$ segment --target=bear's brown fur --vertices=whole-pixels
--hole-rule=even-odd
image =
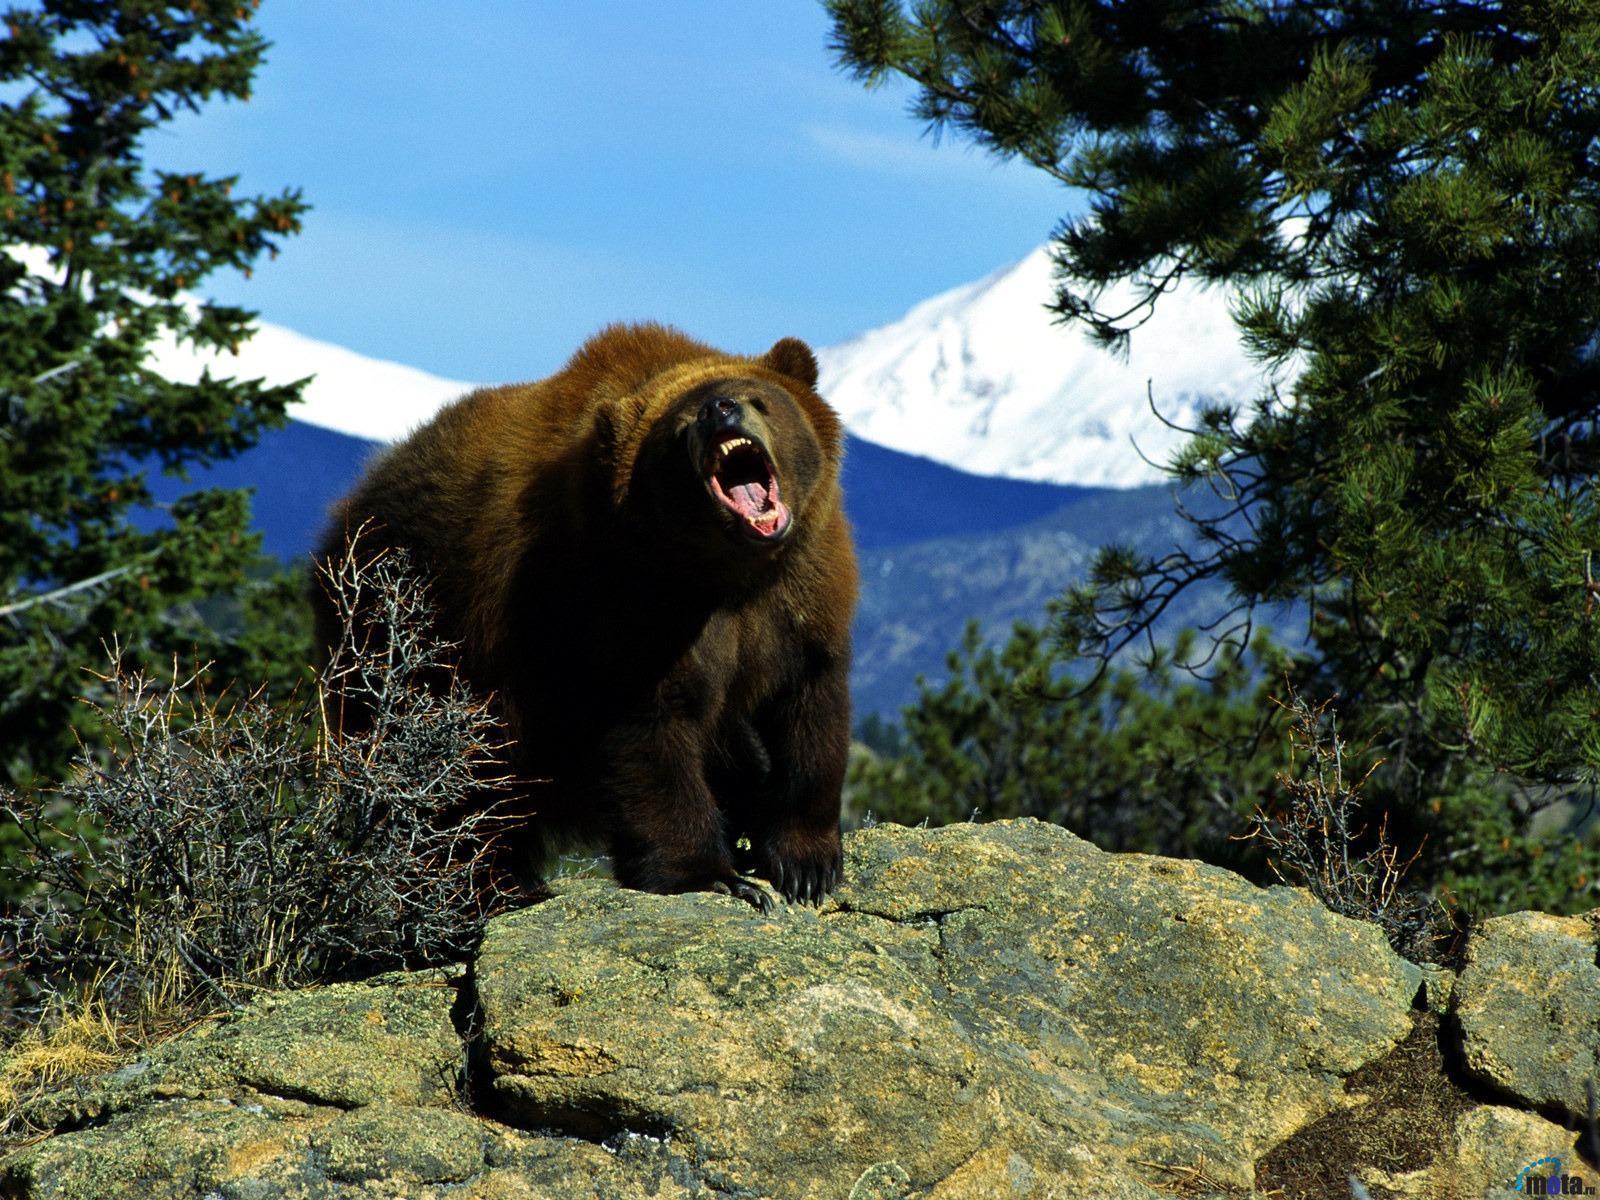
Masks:
[[[459,671],[476,690],[493,695],[515,741],[512,766],[525,785],[529,864],[568,838],[608,841],[617,876],[626,886],[662,892],[715,889],[766,907],[766,893],[738,876],[736,864],[750,867],[791,900],[818,901],[841,880],[840,793],[849,742],[849,633],[858,575],[839,490],[842,426],[815,390],[817,363],[805,343],[785,338],[760,358],[731,357],[661,325],[611,326],[585,344],[560,372],[540,382],[479,390],[452,404],[376,461],[336,513],[317,557],[336,561],[359,528],[361,553],[403,546],[430,579],[442,636],[458,645]],[[330,603],[318,603],[318,636],[326,646],[335,633]],[[748,860],[734,848],[748,837]]]

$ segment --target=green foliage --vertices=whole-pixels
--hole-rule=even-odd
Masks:
[[[287,587],[260,569],[259,538],[248,533],[248,496],[207,490],[173,505],[160,528],[142,532],[129,518],[150,505],[149,470],[176,473],[235,455],[281,419],[299,389],[207,376],[194,385],[169,382],[146,368],[155,341],[169,337],[205,349],[235,349],[250,336],[253,313],[189,298],[187,292],[219,268],[243,269],[298,228],[303,205],[295,191],[274,197],[236,198],[233,179],[151,170],[143,162],[142,143],[162,123],[213,98],[245,99],[265,48],[247,7],[227,2],[43,0],[4,11],[0,55],[0,434],[0,781],[59,777],[91,717],[76,699],[95,688],[83,668],[106,662],[103,644],[116,638],[129,668],[171,669],[172,657],[214,659],[220,672],[244,666],[285,680],[306,662],[290,607],[264,624],[243,619]]]
[[[1019,622],[1001,650],[984,644],[974,622],[949,660],[950,679],[938,689],[924,683],[918,703],[905,711],[903,733],[879,730],[875,740],[887,749],[855,761],[848,787],[874,818],[905,824],[1030,816],[1063,824],[1107,849],[1145,851],[1242,864],[1245,848],[1231,838],[1243,830],[1252,811],[1276,790],[1275,774],[1289,765],[1282,739],[1265,722],[1271,708],[1263,699],[1288,660],[1282,651],[1262,638],[1245,654],[1226,651],[1197,678],[1163,654],[1144,671],[1111,670],[1078,688],[1059,687],[1064,661],[1041,630]],[[1196,648],[1192,636],[1184,636],[1174,650],[1179,662]]]
[[[1019,623],[999,650],[983,642],[974,623],[948,661],[950,677],[937,688],[926,683],[898,726],[870,717],[857,733],[867,750],[853,759],[846,787],[850,810],[876,820],[912,825],[1029,816],[1062,824],[1106,849],[1203,858],[1269,883],[1282,869],[1250,835],[1252,828],[1305,826],[1304,795],[1340,796],[1337,847],[1350,861],[1388,864],[1382,908],[1408,917],[1422,910],[1391,887],[1403,872],[1409,889],[1432,892],[1469,911],[1582,911],[1592,906],[1600,871],[1600,843],[1583,835],[1593,800],[1529,786],[1457,754],[1427,764],[1430,800],[1411,804],[1407,782],[1416,765],[1387,758],[1371,745],[1337,739],[1343,777],[1362,781],[1357,789],[1327,788],[1328,754],[1317,726],[1334,718],[1323,704],[1310,726],[1294,685],[1310,665],[1259,633],[1244,654],[1224,645],[1200,671],[1192,669],[1203,642],[1189,631],[1137,668],[1115,668],[1075,683],[1068,673],[1085,665],[1039,628]],[[1304,855],[1290,864],[1295,883],[1310,877]]]
[[[1336,698],[1342,731],[1385,761],[1371,788],[1402,828],[1432,834],[1425,860],[1434,879],[1499,907],[1536,894],[1551,908],[1593,905],[1596,833],[1566,819],[1600,774],[1600,583],[1591,557],[1600,540],[1594,473],[1600,460],[1600,151],[1600,10],[1586,0],[1294,3],[1272,0],[922,0],[828,0],[840,61],[870,82],[897,71],[919,85],[915,113],[1005,156],[1021,158],[1089,196],[1088,210],[1057,229],[1058,311],[1115,348],[1179,279],[1227,284],[1246,344],[1288,382],[1244,411],[1214,411],[1170,468],[1179,481],[1209,480],[1235,503],[1195,522],[1195,548],[1155,561],[1113,549],[1059,607],[1053,631],[1065,653],[1107,662],[1147,630],[1175,593],[1199,578],[1224,578],[1245,602],[1300,600],[1313,608],[1312,653],[1295,674],[1305,695]]]

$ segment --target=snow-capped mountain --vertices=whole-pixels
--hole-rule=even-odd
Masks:
[[[176,342],[169,334],[156,342],[147,360],[153,371],[178,382],[194,382],[206,368],[218,378],[262,379],[269,384],[283,384],[315,376],[290,415],[296,420],[339,433],[375,441],[394,441],[438,410],[445,403],[473,388],[473,384],[442,378],[402,364],[371,358],[334,344],[308,337],[270,322],[257,322],[254,336],[234,353],[203,351]],[[61,272],[43,247],[9,244],[0,251],[21,263],[30,274],[60,282]],[[197,309],[199,301],[191,295],[185,302]]]
[[[1088,486],[1131,487],[1159,481],[1163,474],[1144,459],[1163,463],[1184,438],[1151,412],[1149,398],[1170,421],[1190,425],[1204,400],[1246,403],[1262,391],[1266,375],[1243,353],[1222,292],[1184,284],[1161,298],[1151,319],[1132,334],[1130,353],[1123,360],[1092,344],[1082,331],[1056,325],[1045,307],[1055,294],[1049,253],[1043,246],[1013,265],[920,303],[899,320],[819,352],[821,389],[853,433],[868,441],[980,474]],[[1102,306],[1114,307],[1118,293],[1111,292]]]
[[[1204,399],[1246,402],[1261,390],[1265,376],[1240,348],[1222,293],[1184,286],[1163,297],[1152,319],[1134,333],[1126,361],[1092,345],[1080,331],[1056,326],[1044,306],[1054,294],[1049,256],[1042,247],[1017,263],[919,304],[899,320],[819,352],[822,392],[839,411],[851,433],[866,441],[980,475],[1080,486],[1133,487],[1159,481],[1162,474],[1140,455],[1162,462],[1183,439],[1150,410],[1146,388],[1165,417],[1189,424]],[[376,359],[264,322],[237,356],[202,354],[167,343],[152,363],[171,378],[194,379],[206,365],[216,374],[283,382],[314,376],[292,417],[312,425],[372,441],[393,441],[475,384]]]
[[[299,422],[370,441],[395,442],[446,404],[478,385],[444,378],[409,366],[369,357],[267,322],[258,322],[254,336],[234,354],[196,351],[193,347],[176,345],[169,337],[158,345],[150,360],[152,368],[169,379],[188,383],[198,379],[206,367],[214,376],[264,380],[273,385],[313,377],[289,415]]]
[[[396,441],[447,403],[478,386],[363,355],[263,321],[238,354],[200,353],[166,339],[153,353],[150,365],[169,378],[192,381],[208,368],[213,375],[286,383],[311,377],[286,429],[266,433],[252,450],[200,472],[194,482],[157,478],[150,481],[158,499],[170,502],[197,485],[253,488],[257,521],[269,552],[288,560],[304,555],[325,524],[330,504],[353,485],[371,454],[384,443]],[[844,481],[856,542],[862,549],[905,544],[914,540],[986,533],[1037,519],[1086,494],[1085,488],[1039,481],[977,475],[939,462],[877,446],[852,435],[846,455]]]

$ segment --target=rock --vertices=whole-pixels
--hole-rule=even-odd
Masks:
[[[0,1165],[0,1194],[52,1200],[292,1200],[369,1197],[417,1200],[543,1200],[550,1197],[677,1200],[709,1195],[704,1188],[677,1180],[664,1151],[627,1152],[569,1140],[531,1137],[455,1110],[375,1104],[348,1111],[265,1097],[237,1102],[221,1099],[171,1101],[116,1116],[106,1124],[59,1136],[12,1156]]]
[[[1430,1200],[1443,1197],[1485,1197],[1520,1194],[1519,1180],[1527,1169],[1554,1157],[1570,1173],[1582,1174],[1587,1169],[1575,1151],[1576,1135],[1537,1115],[1486,1103],[1472,1108],[1457,1119],[1452,1140],[1439,1148],[1433,1163],[1422,1169],[1402,1174],[1358,1167],[1354,1174],[1374,1193]],[[1561,1174],[1548,1165],[1544,1171]]]
[[[1351,1105],[1303,1129],[1258,1162],[1255,1184],[1259,1193],[1292,1197],[1350,1195],[1342,1182],[1354,1175],[1375,1198],[1414,1197],[1418,1200],[1507,1195],[1515,1179],[1530,1163],[1553,1156],[1564,1160],[1570,1173],[1588,1171],[1575,1154],[1576,1135],[1539,1115],[1484,1103],[1475,1090],[1451,1074],[1444,1057],[1451,1052],[1450,1026],[1431,1011],[1418,1012],[1412,1032],[1394,1051],[1351,1075],[1346,1082]]]
[[[1055,826],[1025,821],[927,831],[882,827],[850,839],[846,887],[821,913],[795,907],[766,917],[717,895],[651,896],[588,881],[490,926],[475,968],[486,1069],[497,1115],[522,1127],[602,1140],[630,1132],[664,1138],[717,1188],[838,1197],[900,1169],[911,1190],[976,1195],[988,1186],[961,1182],[963,1170],[1023,1195],[1093,1191],[1147,1196],[1145,1163],[1207,1162],[1218,1179],[1248,1187],[1257,1156],[1342,1101],[1341,1076],[1383,1053],[1407,1032],[1421,973],[1392,954],[1377,928],[1335,916],[1291,888],[1260,889],[1219,868],[1142,856],[1107,855]]]
[[[463,1064],[463,1044],[451,1018],[460,973],[424,972],[264,996],[238,1013],[199,1025],[191,1034],[160,1046],[120,1070],[47,1095],[23,1106],[22,1117],[34,1127],[54,1128],[91,1121],[147,1102],[249,1092],[344,1108],[380,1102],[413,1105],[448,1103],[455,1095]]]
[[[847,885],[821,910],[782,907],[768,917],[721,895],[654,896],[591,880],[562,885],[552,901],[493,922],[467,980],[430,972],[266,998],[231,1020],[207,1024],[122,1070],[30,1102],[26,1115],[51,1136],[0,1159],[0,1195],[26,1200],[198,1197],[238,1200],[377,1197],[808,1197],[867,1200],[1160,1196],[1177,1180],[1248,1189],[1258,1158],[1309,1123],[1354,1104],[1344,1077],[1384,1055],[1410,1030],[1423,974],[1391,953],[1377,928],[1333,915],[1295,889],[1258,888],[1219,868],[1144,856],[1106,854],[1056,827],[1021,821],[929,831],[883,827],[847,838]],[[464,1061],[459,1030],[477,1029],[475,1052]]]
[[[1581,1162],[1576,1152],[1576,1135],[1539,1115],[1495,1105],[1481,1105],[1459,1118],[1452,1157],[1435,1167],[1436,1196],[1484,1196],[1515,1191],[1514,1185],[1522,1172],[1545,1157],[1560,1157],[1568,1173],[1588,1174],[1590,1184],[1594,1184],[1596,1172]]]
[[[1441,1016],[1448,1012],[1452,994],[1456,983],[1456,974],[1448,968],[1438,964],[1427,963],[1419,965],[1423,978],[1423,1000],[1428,1011]]]
[[[1532,1108],[1564,1111],[1574,1117],[1587,1112],[1585,1082],[1600,1076],[1600,909],[1581,917],[1560,917],[1534,912],[1520,912],[1487,920],[1469,939],[1465,963],[1451,1002],[1461,1028],[1466,1065],[1477,1077]]]

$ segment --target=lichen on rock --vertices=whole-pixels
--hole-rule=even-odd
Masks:
[[[1191,862],[1106,853],[1054,826],[1018,821],[920,831],[885,826],[847,838],[847,884],[822,909],[782,908],[768,915],[716,894],[649,895],[594,879],[564,883],[549,902],[495,920],[466,976],[430,972],[265,998],[234,1019],[205,1026],[120,1071],[32,1101],[27,1116],[51,1135],[0,1160],[0,1195],[35,1200],[216,1195],[231,1200],[384,1196],[932,1198],[1163,1195],[1176,1177],[1242,1190],[1254,1187],[1257,1161],[1298,1132],[1363,1101],[1345,1083],[1412,1032],[1424,974],[1392,953],[1378,928],[1331,914],[1300,890],[1257,887],[1226,871]],[[1489,1143],[1442,1147],[1436,1164],[1408,1171],[1407,1186],[1498,1171],[1544,1129],[1508,1109],[1474,1111],[1470,1123]],[[1468,974],[1448,993],[1466,1021],[1479,987]],[[1378,1188],[1383,1165],[1350,1163]]]
[[[1102,1188],[1112,1178],[1143,1195],[1135,1162],[1208,1160],[1217,1176],[1247,1187],[1256,1156],[1342,1101],[1341,1076],[1388,1050],[1407,1031],[1421,973],[1391,953],[1378,929],[1334,916],[1290,888],[1260,889],[1221,869],[1148,857],[1107,855],[1055,826],[1026,821],[928,831],[881,827],[850,839],[848,886],[818,913],[798,908],[765,918],[710,896],[632,896],[591,881],[491,926],[474,971],[491,1092],[505,1121],[599,1138],[630,1128],[658,1132],[727,1188],[760,1188],[781,1177],[792,1195],[835,1195],[839,1180],[892,1160],[922,1192],[986,1155],[1020,1163],[1035,1187]]]
[[[1587,1112],[1586,1081],[1600,1082],[1600,909],[1581,917],[1561,917],[1535,912],[1520,912],[1487,920],[1468,940],[1466,963],[1452,997],[1452,1008],[1461,1026],[1466,1064],[1481,1080],[1530,1107],[1563,1111],[1574,1118]]]

